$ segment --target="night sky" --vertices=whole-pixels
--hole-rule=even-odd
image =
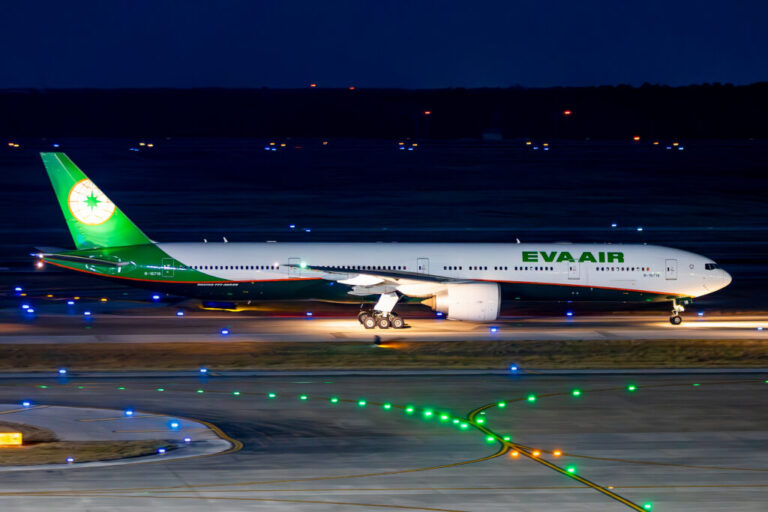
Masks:
[[[742,84],[768,80],[768,2],[762,1],[526,1],[288,1],[62,1],[4,1],[0,15],[0,88],[159,87],[305,87],[313,81],[321,87],[404,87],[408,88],[608,85],[654,83],[676,85],[715,82]]]

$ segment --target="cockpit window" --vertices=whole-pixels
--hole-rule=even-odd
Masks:
[[[714,263],[705,263],[705,270],[713,270],[718,269],[720,268],[718,264]]]

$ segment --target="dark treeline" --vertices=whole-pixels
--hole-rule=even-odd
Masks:
[[[485,134],[501,134],[504,138],[537,137],[576,139],[592,138],[611,139],[631,137],[636,134],[646,137],[726,138],[765,138],[768,134],[768,82],[744,86],[714,84],[684,87],[644,86],[527,89],[523,88],[414,90],[378,89],[130,89],[104,90],[0,90],[0,135],[12,137],[78,136],[256,136],[478,138]]]

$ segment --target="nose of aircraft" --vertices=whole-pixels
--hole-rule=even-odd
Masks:
[[[721,283],[720,287],[721,289],[727,287],[732,281],[732,277],[729,273],[724,270],[720,269],[721,275]]]

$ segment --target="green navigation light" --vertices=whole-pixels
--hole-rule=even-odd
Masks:
[[[304,394],[303,394],[299,396],[299,397],[300,400],[305,401],[309,399],[308,395]]]
[[[367,405],[367,401],[362,399],[360,400],[358,400],[357,405],[360,407],[365,407]]]
[[[571,391],[572,396],[577,397],[581,395],[581,391],[579,389],[575,389]]]
[[[637,390],[637,386],[633,385],[628,385],[627,388],[628,391],[633,392]]]
[[[416,409],[412,406],[406,406],[406,407],[404,410],[406,414],[413,414],[415,410]]]
[[[497,407],[501,408],[505,408],[506,407],[506,403],[503,401],[501,401],[497,403]]]
[[[334,396],[335,397],[331,397],[329,401],[334,404],[338,403],[339,402],[339,398]]]
[[[537,399],[536,395],[532,394],[527,396],[527,401],[532,403],[536,401]]]
[[[390,410],[392,407],[391,403],[385,403],[381,406],[386,410]]]

